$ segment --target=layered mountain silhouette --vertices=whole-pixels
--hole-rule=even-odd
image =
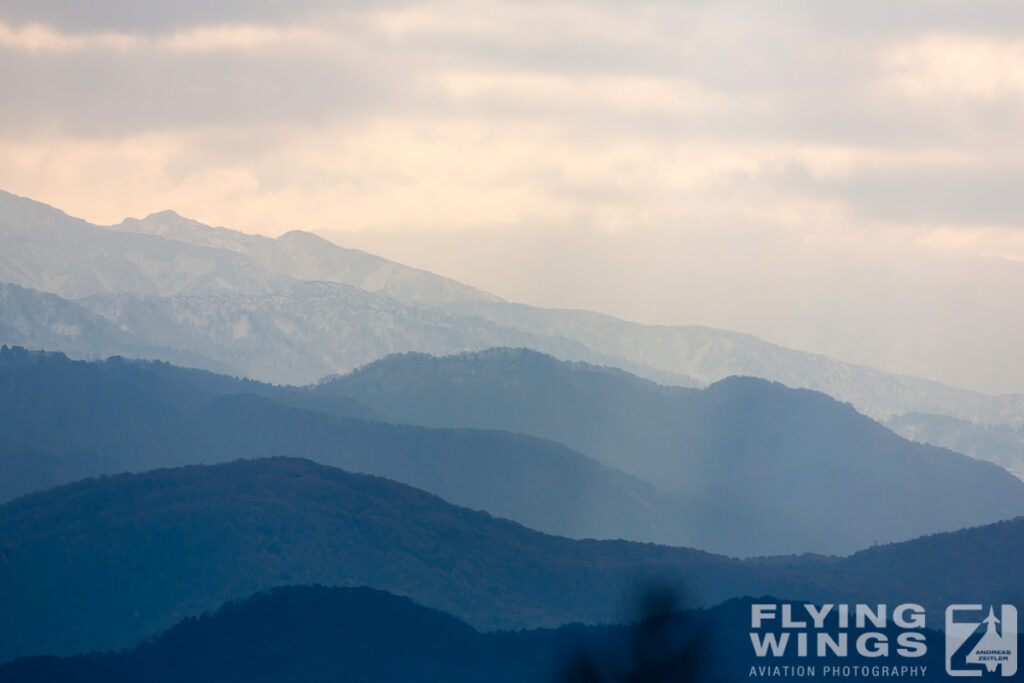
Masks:
[[[0,280],[74,299],[100,293],[132,291],[139,294],[162,295],[203,292],[272,292],[292,282],[291,278],[260,268],[238,253],[220,249],[199,247],[158,236],[133,233],[120,233],[93,225],[45,205],[3,192],[0,196]]]
[[[221,607],[215,614],[183,621],[152,642],[117,655],[77,657],[65,661],[46,658],[23,660],[0,668],[0,681],[68,681],[106,683],[134,681],[263,681],[269,682],[354,681],[527,681],[552,670],[557,662],[551,648],[523,639],[524,647],[517,648],[518,639],[496,635],[484,635],[449,615],[416,605],[410,600],[366,588],[289,587]]]
[[[449,501],[512,519],[538,530],[576,538],[620,538],[688,546],[740,556],[804,552],[852,552],[867,545],[1000,520],[1024,513],[1024,484],[991,464],[905,441],[849,408],[813,392],[795,391],[761,381],[734,379],[701,391],[662,387],[615,370],[565,362],[523,350],[499,350],[458,358],[396,357],[312,389],[273,386],[169,365],[117,359],[88,363],[61,356],[8,348],[0,353],[0,494],[5,499],[85,476],[285,454],[386,477],[433,492]],[[383,423],[387,415],[395,422],[416,422],[430,427]]]
[[[199,359],[203,367],[275,382],[306,383],[326,374],[345,372],[389,353],[415,351],[445,354],[496,346],[527,346],[567,359],[615,366],[663,383],[686,385],[709,383],[740,373],[827,392],[879,420],[911,411],[947,415],[985,424],[1020,424],[1024,403],[1022,395],[991,397],[914,378],[903,377],[773,345],[751,336],[693,326],[669,327],[639,325],[588,312],[548,310],[504,302],[479,290],[354,250],[340,248],[308,233],[292,232],[274,240],[202,225],[167,211],[107,228],[91,225],[45,205],[0,192],[0,281],[73,299],[132,334],[141,346],[167,347]],[[332,335],[349,340],[365,329],[373,329],[372,353],[331,342]],[[329,297],[322,288],[296,289],[301,280],[315,279],[337,285]],[[121,350],[97,342],[89,356],[105,357]],[[85,354],[81,344],[63,343],[52,349]],[[2,343],[31,344],[23,336],[0,339]],[[75,320],[52,320],[51,325],[71,327]]]
[[[318,392],[348,396],[400,422],[437,427],[471,427],[508,430],[556,440],[616,468],[756,519],[769,519],[777,531],[773,552],[813,551],[847,553],[879,541],[902,540],[927,533],[992,522],[1024,513],[1024,483],[999,468],[946,450],[908,442],[872,420],[822,394],[751,378],[729,378],[702,390],[660,386],[616,370],[563,361],[525,349],[498,349],[443,358],[414,354],[391,357],[320,385]]]
[[[344,284],[370,292],[378,292],[404,302],[501,301],[497,297],[460,283],[428,272],[401,265],[359,250],[343,248],[309,232],[293,230],[276,239],[242,233],[224,228],[214,228],[181,216],[172,211],[163,211],[141,219],[127,219],[111,229],[119,232],[157,235],[196,246],[223,249],[243,254],[259,267],[300,280],[324,281]]]
[[[118,294],[98,295],[79,300],[82,305],[148,345],[164,344],[233,368],[236,374],[263,380],[296,384],[311,383],[342,368],[351,368],[410,347],[441,354],[460,348],[482,348],[509,343],[542,348],[561,355],[603,361],[603,357],[570,340],[546,338],[474,318],[449,314],[437,309],[411,304],[343,284],[318,281],[296,283],[268,295],[243,293],[164,297]]]
[[[625,591],[638,582],[662,577],[685,582],[711,601],[764,587],[755,570],[733,560],[693,550],[621,542],[575,541],[543,534],[482,513],[450,505],[439,498],[381,478],[352,474],[301,460],[277,458],[90,479],[18,499],[0,507],[0,601],[6,612],[0,626],[0,660],[31,654],[63,654],[131,645],[180,619],[277,584],[370,585],[403,594],[456,615],[481,628],[551,626],[578,620],[601,621],[613,618]]]
[[[942,537],[909,542],[845,560],[801,558],[749,562],[687,549],[613,541],[578,541],[546,535],[489,515],[454,506],[421,491],[377,477],[353,474],[301,460],[281,458],[210,466],[195,466],[85,480],[0,505],[0,603],[6,607],[0,626],[0,661],[36,654],[62,655],[130,646],[184,618],[283,583],[375,587],[411,597],[422,604],[451,613],[478,628],[514,628],[615,621],[637,585],[664,584],[683,587],[694,604],[713,605],[731,596],[771,594],[820,601],[869,601],[895,595],[933,608],[952,599],[974,598],[963,587],[976,585],[990,602],[1015,596],[1021,584],[1021,562],[1001,566],[998,579],[982,584],[995,572],[982,559],[960,555],[965,538],[983,545],[993,535],[1017,540],[1009,555],[1019,552],[1022,521],[963,532],[951,542]],[[882,562],[908,571],[879,571]],[[929,571],[911,572],[932,562]]]
[[[1002,424],[987,425],[973,423],[967,420],[941,415],[913,413],[893,417],[885,423],[887,427],[909,439],[945,447],[977,458],[989,460],[1005,468],[1019,478],[1024,479],[1024,425]]]
[[[513,304],[460,283],[293,231],[274,240],[206,226],[168,211],[109,227],[95,226],[30,200],[0,192],[0,343],[57,349],[83,359],[118,354],[103,362],[74,361],[63,355],[0,346],[0,660],[134,647],[119,654],[25,659],[0,668],[0,680],[337,680],[340,666],[352,680],[520,680],[554,672],[581,681],[646,660],[646,649],[625,652],[623,643],[711,632],[711,614],[668,618],[669,631],[650,631],[647,624],[487,634],[475,630],[621,621],[624,602],[639,585],[683,586],[695,606],[760,593],[810,601],[917,602],[939,613],[946,604],[1019,602],[1023,597],[1024,483],[997,466],[903,439],[866,416],[884,419],[910,437],[957,447],[1007,466],[1018,466],[1024,395],[990,397],[778,347],[749,336],[697,327],[647,327],[588,312],[547,310]],[[714,612],[742,625],[750,601],[734,600]],[[278,386],[264,381],[300,384],[345,371],[318,386]],[[721,660],[742,663],[748,639]],[[163,359],[196,369],[121,357]],[[713,679],[737,677],[712,666]],[[212,616],[194,617],[234,599]]]
[[[892,626],[881,631],[892,648],[882,659],[859,656],[800,658],[792,647],[785,656],[760,659],[753,655],[748,632],[752,599],[733,600],[708,610],[659,613],[653,610],[643,619],[626,625],[587,627],[576,625],[556,629],[482,634],[448,615],[385,592],[366,588],[292,587],[280,587],[221,607],[214,613],[185,619],[153,640],[121,653],[81,655],[65,659],[49,657],[28,658],[0,667],[0,682],[47,683],[57,680],[84,683],[157,683],[213,681],[220,683],[327,683],[341,679],[352,682],[503,682],[574,683],[623,680],[703,681],[736,680],[750,676],[750,667],[816,665],[820,671],[823,666],[914,666],[914,680],[945,680],[942,633],[927,628],[918,630],[928,650],[918,658],[898,657],[894,646],[900,631]],[[827,632],[836,639],[839,629],[827,621]],[[777,602],[765,596],[757,602]]]
[[[55,295],[6,283],[0,283],[0,338],[4,344],[40,349],[56,349],[77,358],[92,358],[119,355],[137,358],[158,359],[191,367],[202,367],[216,372],[229,373],[234,372],[230,364],[222,363],[196,353],[165,345],[149,344],[136,335],[81,305]]]
[[[381,475],[432,491],[452,502],[511,518],[537,529],[572,537],[624,538],[678,544],[712,541],[717,531],[738,548],[759,541],[749,523],[728,515],[712,528],[705,528],[706,511],[685,496],[662,491],[643,481],[610,468],[554,442],[516,434],[475,430],[436,430],[366,421],[379,414],[346,397],[245,381],[201,371],[116,358],[100,363],[74,362],[61,355],[5,348],[0,356],[0,501],[86,476],[277,455],[301,456],[347,469]]]
[[[595,312],[545,309],[514,303],[477,301],[448,303],[446,310],[475,315],[486,320],[536,334],[565,337],[580,341],[593,351],[634,364],[633,368],[620,363],[614,365],[658,382],[678,384],[639,369],[649,367],[665,373],[683,374],[702,386],[734,375],[761,377],[795,387],[817,390],[851,404],[868,416],[882,420],[908,411],[948,415],[983,424],[1020,423],[1024,420],[1024,394],[990,396],[915,377],[898,375],[812,353],[786,348],[749,335],[699,326],[666,326],[637,324]],[[564,356],[568,360],[589,360]]]
[[[925,536],[906,543],[891,544],[865,549],[843,560],[844,569],[864,575],[899,581],[913,582],[916,577],[927,577],[923,585],[933,595],[962,596],[957,599],[964,603],[992,601],[994,595],[1003,596],[1006,603],[1020,605],[1024,600],[1024,516],[981,527]]]

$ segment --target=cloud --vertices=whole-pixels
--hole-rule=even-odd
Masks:
[[[276,0],[221,0],[217,2],[207,2],[203,0],[177,0],[171,3],[160,0],[100,0],[84,3],[73,0],[52,0],[42,3],[32,0],[5,0],[0,15],[6,22],[17,25],[38,23],[52,26],[61,32],[84,33],[115,31],[127,33],[160,34],[194,27],[227,23],[266,23],[271,24],[290,23],[340,5],[329,0],[291,0],[287,3]],[[367,4],[349,0],[340,6],[356,7]]]
[[[821,235],[812,222],[859,215],[868,221],[975,226],[1013,223],[1021,215],[1010,192],[1020,171],[1004,141],[1021,138],[1021,118],[1012,102],[1019,85],[1020,44],[998,36],[941,33],[933,27],[963,19],[963,3],[940,2],[934,12],[917,12],[923,34],[908,20],[872,34],[865,29],[885,23],[881,4],[826,12],[791,1],[770,12],[758,3],[522,3],[445,1],[333,6],[311,1],[289,9],[262,2],[212,9],[187,3],[172,15],[148,7],[145,27],[130,17],[78,19],[73,5],[56,4],[45,13],[14,2],[0,27],[1,75],[17,95],[0,103],[0,118],[9,137],[35,142],[42,158],[58,143],[119,159],[128,140],[150,137],[180,141],[148,168],[172,187],[189,188],[183,177],[237,178],[241,168],[252,182],[234,182],[233,205],[248,204],[258,229],[271,231],[263,188],[294,184],[292,196],[312,194],[299,184],[330,187],[355,225],[404,225],[419,215],[435,226],[526,220],[572,224],[589,221],[599,230],[694,222],[762,221],[766,229],[802,227]],[[322,214],[296,217],[326,228]],[[1005,19],[1009,5],[999,5],[993,13]],[[344,188],[358,175],[358,192]],[[309,198],[310,207],[329,201]]]
[[[169,207],[207,222],[275,235],[292,228],[357,230],[370,226],[385,236],[424,235],[423,241],[473,233],[485,244],[531,234],[522,244],[553,250],[538,263],[530,296],[590,289],[618,297],[615,312],[641,311],[646,320],[695,319],[768,333],[785,342],[771,316],[794,297],[785,325],[829,311],[825,298],[862,284],[873,302],[888,296],[869,282],[874,266],[848,266],[836,254],[857,253],[883,270],[916,254],[1020,257],[1024,166],[1024,6],[1016,0],[920,0],[835,3],[708,0],[698,2],[402,0],[397,2],[236,0],[220,3],[103,0],[96,3],[7,1],[0,10],[0,76],[8,95],[0,101],[0,186],[101,223]],[[569,268],[573,244],[588,242],[600,276],[583,261]],[[796,341],[809,348],[842,349],[808,327]],[[663,257],[695,249],[684,269]],[[938,292],[942,268],[922,269]],[[708,294],[686,288],[688,267]],[[857,337],[835,320],[837,339]],[[747,296],[746,291],[775,292],[770,300]],[[757,277],[761,256],[776,264]],[[617,266],[617,255],[648,266]],[[940,305],[928,298],[930,315],[942,316]]]
[[[50,52],[62,53],[96,49],[104,49],[124,51],[137,47],[140,41],[133,35],[114,32],[108,32],[84,34],[68,34],[57,31],[45,25],[32,24],[16,28],[6,24],[0,24],[0,46],[9,50],[22,51],[31,53]]]
[[[42,53],[90,52],[141,53],[156,51],[176,53],[202,53],[232,51],[254,52],[262,50],[343,51],[350,46],[342,37],[312,26],[289,27],[249,24],[231,24],[197,27],[157,36],[110,31],[85,33],[66,33],[41,24],[30,24],[18,27],[0,23],[0,47],[36,55]]]
[[[1024,264],[1024,230],[997,226],[965,228],[956,225],[955,227],[935,227],[915,236],[914,241],[917,245],[933,250],[956,254],[971,253],[991,259],[1003,259]]]
[[[908,97],[917,98],[933,103],[957,102],[965,98],[974,101],[1020,100],[1024,95],[1024,40],[994,40],[988,36],[935,34],[922,37],[909,43],[896,46],[886,57],[891,86]]]
[[[1024,164],[1018,161],[1006,164],[976,160],[972,163],[956,166],[918,166],[910,165],[876,171],[865,169],[835,183],[817,186],[825,193],[831,192],[857,208],[866,217],[899,223],[920,225],[1006,226],[1024,230]]]

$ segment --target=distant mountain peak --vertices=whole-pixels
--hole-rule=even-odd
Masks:
[[[401,301],[432,304],[463,301],[496,302],[499,298],[472,287],[426,271],[406,266],[360,250],[343,247],[308,231],[290,230],[275,239],[222,227],[212,227],[168,209],[140,219],[130,218],[108,229],[118,232],[156,235],[190,245],[223,250],[243,255],[253,266],[293,279],[330,281],[352,286],[371,292],[381,292]]]
[[[146,216],[144,220],[165,220],[169,219],[176,220],[191,220],[186,218],[175,211],[171,209],[165,209],[165,210],[154,212]]]
[[[284,233],[276,239],[280,241],[328,245],[332,248],[344,249],[347,251],[359,251],[345,248],[335,244],[311,232],[295,229]]]
[[[831,402],[833,398],[822,392],[813,390],[790,387],[778,381],[745,375],[731,375],[709,385],[705,390],[709,395],[731,395],[735,394],[758,395],[769,395],[784,392],[790,393],[801,392],[820,396],[827,399]]]
[[[228,228],[210,226],[190,217],[184,216],[172,209],[166,209],[161,211],[151,213],[141,219],[133,218],[126,218],[119,224],[109,227],[109,229],[119,232],[151,234],[161,235],[200,246],[210,246],[225,247],[224,238],[229,235],[241,238],[254,237]],[[218,240],[212,241],[215,236]]]

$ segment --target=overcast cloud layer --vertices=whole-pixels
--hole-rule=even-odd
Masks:
[[[204,222],[273,235],[295,228],[328,231],[342,243],[360,245],[530,303],[587,307],[649,322],[699,323],[753,332],[773,341],[988,391],[1024,391],[1024,7],[1019,1],[793,2],[274,2],[6,1],[0,5],[0,187],[103,224],[169,207]]]

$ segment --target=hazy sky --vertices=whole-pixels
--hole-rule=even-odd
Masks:
[[[646,322],[698,323],[749,331],[781,343],[991,391],[1024,391],[1024,6],[1020,1],[779,2],[349,2],[73,0],[1,0],[0,13],[0,188],[45,202],[100,224],[168,208],[205,222],[274,236],[292,228],[342,231],[333,237],[532,303],[593,308]]]

